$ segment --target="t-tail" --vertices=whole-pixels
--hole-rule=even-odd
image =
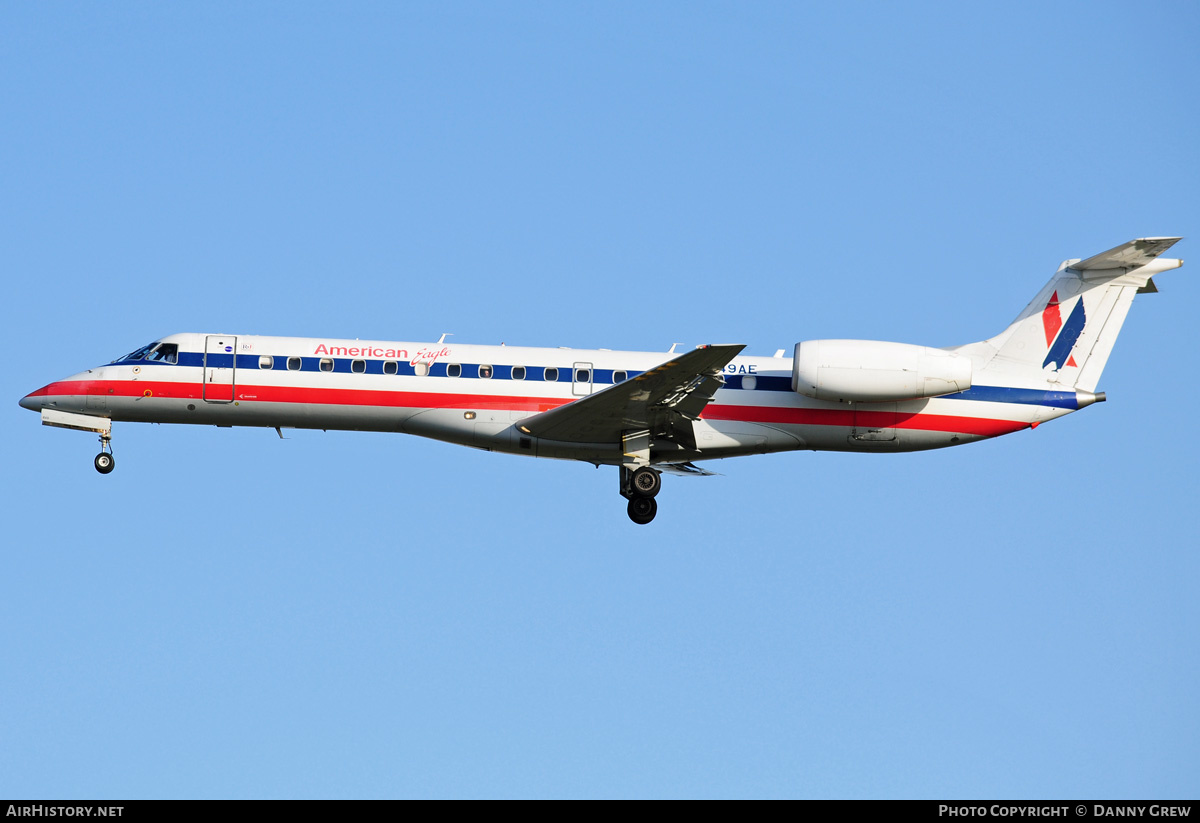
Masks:
[[[1080,407],[1105,398],[1094,391],[1136,294],[1157,292],[1152,278],[1155,274],[1181,266],[1184,261],[1160,256],[1182,238],[1172,237],[1140,238],[1086,259],[1065,260],[1053,277],[1007,329],[991,339],[952,349],[957,353],[971,357],[974,368],[974,384],[1065,392],[1075,390]]]

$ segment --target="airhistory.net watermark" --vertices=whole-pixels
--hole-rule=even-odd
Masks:
[[[24,805],[8,804],[4,816],[9,817],[121,817],[125,806],[71,805],[56,805],[36,804]]]

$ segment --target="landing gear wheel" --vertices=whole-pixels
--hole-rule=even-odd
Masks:
[[[96,456],[94,463],[96,470],[102,474],[107,474],[113,471],[115,467],[115,461],[112,455],[106,452],[102,452]]]
[[[646,498],[654,498],[662,488],[661,474],[648,466],[642,466],[632,472],[630,480],[630,488],[634,495]]]
[[[635,496],[630,499],[627,508],[628,515],[633,522],[640,525],[648,524],[655,518],[657,511],[657,503],[652,497],[641,497]]]

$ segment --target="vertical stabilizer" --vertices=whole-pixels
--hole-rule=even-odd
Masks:
[[[1137,293],[1156,291],[1150,279],[1154,274],[1181,266],[1183,260],[1159,257],[1181,238],[1140,238],[1085,260],[1066,260],[1046,285],[1007,329],[989,340],[955,349],[974,358],[977,375],[986,372],[989,384],[1043,389],[1048,385],[1094,392],[1130,307]]]

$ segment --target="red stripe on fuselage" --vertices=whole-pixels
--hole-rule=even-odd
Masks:
[[[1028,422],[908,412],[859,411],[754,406],[710,405],[704,409],[701,417],[708,420],[724,420],[778,424],[881,428],[893,428],[951,432],[992,436],[1009,433],[1028,427]]]
[[[551,409],[572,401],[554,398],[452,393],[268,386],[237,384],[233,399],[246,402],[302,403],[323,405],[380,406],[415,408],[444,408],[499,409],[538,412]],[[152,396],[157,398],[202,399],[202,384],[171,382],[138,381],[82,381],[53,383],[32,393],[30,397],[98,395],[109,397],[133,397]]]
[[[704,419],[775,424],[909,429],[995,436],[1027,428],[1029,423],[1022,421],[907,412],[864,411],[722,404],[709,404],[700,415]],[[456,393],[241,385],[237,386],[235,399],[244,402],[258,402],[383,407],[489,409],[540,412],[574,401],[554,398]],[[75,381],[52,383],[32,393],[30,397],[98,395],[112,397],[143,397],[186,399],[201,399],[201,385],[194,383],[136,381]]]

